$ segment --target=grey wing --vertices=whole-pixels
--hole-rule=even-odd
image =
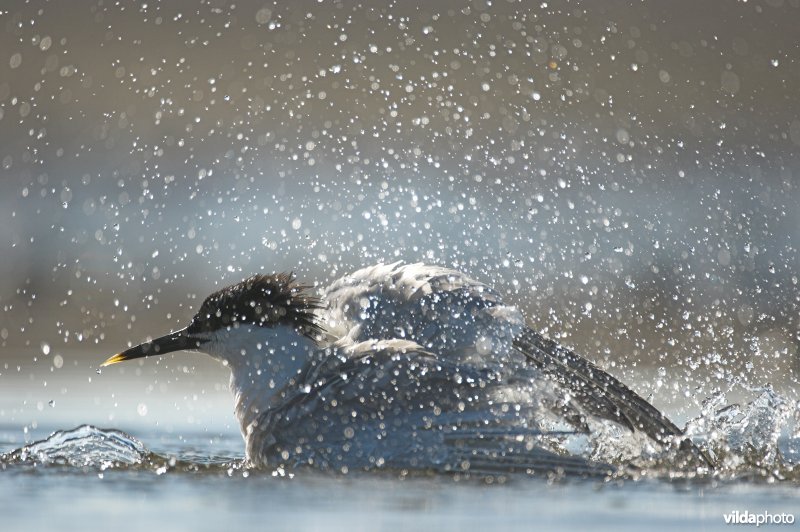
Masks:
[[[411,341],[389,340],[361,342],[342,349],[331,349],[326,357],[308,365],[300,376],[300,383],[295,392],[286,395],[287,399],[280,407],[285,418],[314,412],[315,416],[324,411],[330,420],[341,412],[344,416],[382,419],[390,415],[396,420],[413,411],[426,412],[464,411],[463,405],[459,408],[459,403],[480,403],[484,388],[498,382],[499,376],[489,369],[460,365],[438,357]]]
[[[620,381],[584,358],[552,341],[545,338],[530,328],[526,328],[514,341],[514,347],[549,378],[556,382],[569,393],[572,401],[589,414],[613,421],[633,431],[642,431],[651,438],[663,444],[668,444],[683,436],[683,431],[652,405]],[[680,441],[680,447],[710,466],[710,459],[687,438]]]
[[[341,346],[370,340],[404,339],[414,342],[442,357],[451,357],[462,361],[482,359],[485,364],[502,359],[510,352],[513,339],[525,324],[522,315],[516,307],[504,305],[499,295],[487,286],[455,270],[422,264],[407,264],[397,263],[366,268],[335,282],[325,291],[324,298],[330,306],[322,313],[322,321]]]
[[[540,426],[542,407],[535,400],[525,404],[506,402],[491,392],[509,386],[500,375],[489,369],[460,365],[433,355],[411,342],[392,340],[355,344],[345,353],[333,354],[303,375],[305,385],[279,407],[264,414],[259,422],[273,435],[268,448],[261,447],[261,454],[283,455],[288,448],[298,464],[311,455],[317,465],[324,463],[335,469],[337,463],[358,463],[359,459],[368,467],[379,456],[384,465],[404,468],[419,466],[451,471],[463,469],[467,463],[472,471],[484,473],[521,471],[591,475],[608,473],[610,468],[578,457],[565,456],[551,449],[553,440],[577,433],[571,430],[558,431]],[[302,453],[295,455],[295,450],[304,448]]]

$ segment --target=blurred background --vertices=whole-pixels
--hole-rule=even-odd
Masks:
[[[0,423],[32,429],[89,422],[108,424],[191,424],[212,431],[233,430],[226,370],[198,355],[177,354],[94,372],[102,360],[126,346],[183,326],[209,292],[256,272],[294,271],[302,280],[323,284],[360,266],[382,261],[424,261],[461,269],[501,291],[524,311],[533,325],[605,367],[679,418],[696,415],[704,398],[737,382],[756,387],[771,383],[793,401],[800,363],[798,330],[800,217],[800,48],[797,37],[800,0],[711,1],[275,2],[42,1],[4,1],[0,14]]]

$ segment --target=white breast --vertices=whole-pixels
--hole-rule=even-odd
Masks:
[[[264,411],[281,403],[287,390],[292,390],[295,378],[318,350],[315,342],[289,326],[264,327],[243,325],[229,330],[224,329],[214,333],[211,341],[202,345],[202,350],[227,365],[231,371],[230,385],[235,399],[235,412],[245,439],[252,430],[252,422]]]

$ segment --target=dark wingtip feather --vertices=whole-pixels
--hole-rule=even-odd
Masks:
[[[656,441],[666,444],[683,435],[682,431],[660,411],[620,381],[582,357],[550,340],[546,339],[531,329],[526,329],[515,341],[515,347],[521,352],[546,375],[568,389],[576,401],[586,412],[599,417],[611,420],[633,431],[642,431]],[[706,454],[687,438],[681,441],[680,446],[707,465],[713,465]]]

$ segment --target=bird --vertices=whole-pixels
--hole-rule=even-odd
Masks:
[[[605,472],[606,462],[586,451],[587,439],[601,433],[612,439],[626,434],[658,449],[677,448],[703,465],[711,464],[707,456],[670,419],[626,385],[585,358],[534,330],[516,306],[505,303],[498,291],[460,271],[436,265],[396,262],[364,267],[314,292],[314,287],[300,282],[292,273],[258,274],[209,294],[186,327],[129,348],[106,359],[102,366],[179,351],[205,352],[229,368],[234,410],[245,444],[245,463],[254,467],[311,467],[334,470],[385,468],[442,471],[521,470],[531,472]]]

